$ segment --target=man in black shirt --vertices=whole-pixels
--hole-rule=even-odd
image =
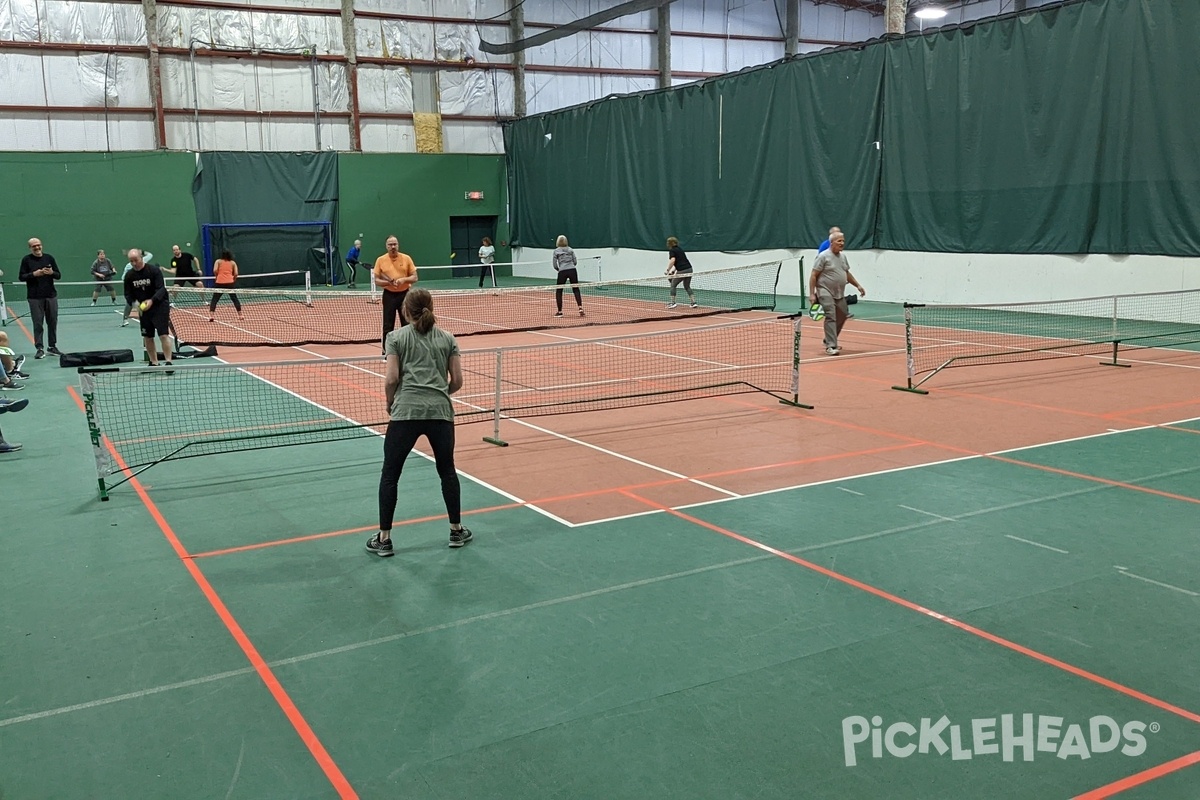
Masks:
[[[35,237],[28,242],[31,253],[22,259],[19,272],[19,279],[27,284],[27,296],[33,324],[36,351],[35,358],[40,359],[46,355],[43,345],[43,326],[48,330],[49,353],[61,355],[57,347],[57,295],[54,281],[61,279],[61,272],[53,256],[44,253],[41,241]]]
[[[167,289],[160,269],[144,261],[141,250],[134,248],[129,251],[128,256],[131,268],[124,276],[124,291],[126,303],[131,306],[136,305],[140,311],[140,326],[144,344],[150,365],[154,367],[158,366],[157,351],[154,338],[157,333],[161,344],[166,366],[171,366],[172,352],[169,331],[170,323],[169,319],[170,309]]]
[[[184,251],[177,245],[173,245],[170,266],[170,271],[174,273],[175,277],[171,291],[171,303],[175,302],[180,286],[193,286],[200,289],[204,286],[195,268],[196,259],[194,255]],[[203,298],[201,294],[199,302],[203,303]]]

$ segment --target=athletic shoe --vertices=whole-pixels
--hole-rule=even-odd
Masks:
[[[580,307],[579,306],[578,312],[581,317],[585,316],[584,308]]]
[[[94,299],[93,299],[90,304],[93,307],[97,305],[97,301]]]
[[[673,302],[671,302],[665,307],[668,309],[673,309],[677,307],[677,303]]]
[[[381,541],[378,534],[375,534],[366,544],[367,551],[381,557],[388,557],[393,556],[393,546],[391,540]]]
[[[27,380],[31,377],[29,374],[15,370],[10,373],[10,377],[18,379]]]
[[[35,354],[35,359],[43,359],[45,356],[45,351],[39,348]]]
[[[473,539],[473,534],[469,529],[463,528],[459,530],[451,530],[449,541],[449,548],[458,548],[464,546]]]
[[[10,379],[8,382],[0,385],[0,389],[10,391],[23,390],[25,386]]]
[[[18,355],[14,361],[14,371],[21,371],[22,368],[26,360],[26,355]]]
[[[827,355],[835,356],[840,354],[840,349],[832,347],[827,347],[825,351]]]
[[[164,361],[164,366],[168,368],[164,371],[166,375],[174,375],[174,370],[169,368],[173,366],[171,361]]]
[[[14,400],[7,398],[0,398],[0,414],[9,412],[16,413],[28,406],[29,401],[26,397],[19,400]]]
[[[52,345],[48,348],[48,352],[53,355],[62,356],[61,351],[57,347]]]
[[[694,309],[698,307],[697,303],[693,301],[693,302],[690,303],[690,308]]]
[[[554,314],[555,317],[562,317],[563,315],[564,314],[560,311],[559,311]]]
[[[128,319],[124,319],[121,324],[121,327],[125,327],[129,325],[129,321]]]
[[[0,441],[0,453],[8,453],[18,451],[22,449],[22,444],[20,443]]]
[[[846,318],[847,320],[852,319],[856,318],[854,317],[856,316],[851,313],[847,313]]]

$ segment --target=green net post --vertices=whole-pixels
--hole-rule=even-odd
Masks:
[[[913,350],[913,330],[912,309],[919,306],[914,304],[904,303],[905,344],[907,378],[905,385],[894,385],[892,389],[926,395],[929,391],[917,388],[917,384],[914,384],[915,370]]]
[[[803,314],[792,315],[793,325],[792,371],[791,382],[791,400],[781,399],[780,403],[789,406],[813,410],[813,405],[801,403],[799,398],[801,356],[801,335]]]

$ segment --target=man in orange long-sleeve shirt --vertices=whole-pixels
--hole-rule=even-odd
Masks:
[[[401,326],[407,324],[403,317],[401,310],[407,291],[418,279],[417,270],[411,257],[399,251],[398,239],[394,235],[388,237],[386,241],[387,252],[375,261],[373,272],[376,285],[382,289],[382,302],[383,318],[382,335],[385,342],[388,333],[394,330],[396,318],[399,314]]]

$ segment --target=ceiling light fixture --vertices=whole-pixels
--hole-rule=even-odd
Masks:
[[[935,20],[945,18],[948,12],[944,8],[933,6],[926,6],[915,11],[914,16],[919,19],[924,20]]]

